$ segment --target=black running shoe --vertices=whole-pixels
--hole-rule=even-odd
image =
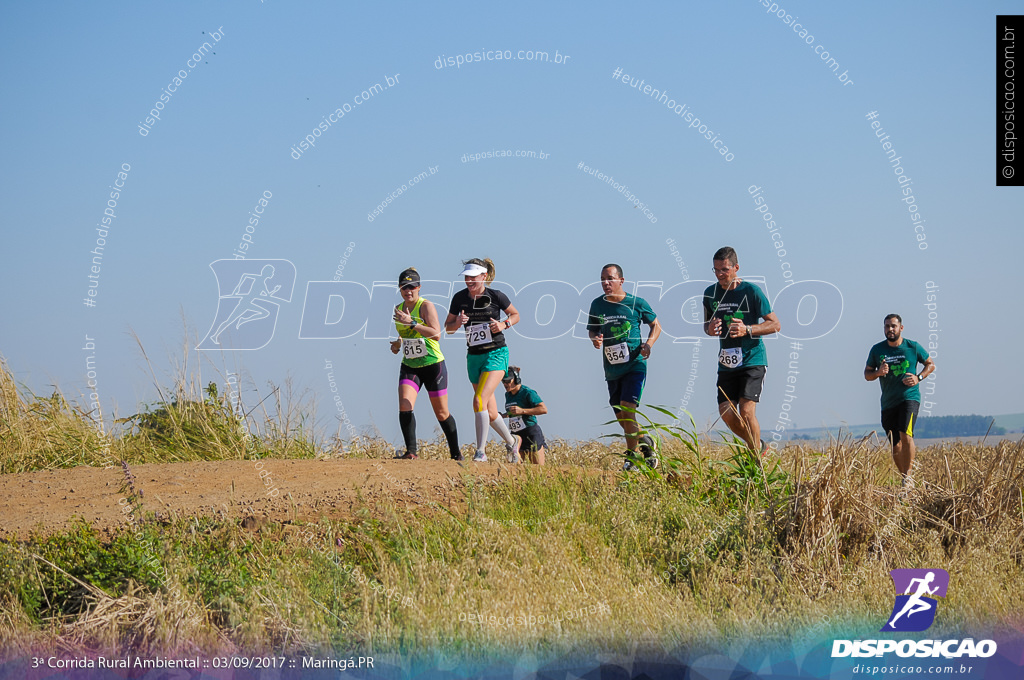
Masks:
[[[651,469],[657,469],[660,464],[659,458],[657,456],[657,443],[653,438],[646,434],[641,436],[638,442],[638,450],[644,456],[644,460]]]
[[[637,454],[631,450],[627,450],[623,453],[624,461],[622,469],[624,472],[637,471],[641,468],[634,462],[637,458]]]
[[[418,457],[416,453],[408,451],[400,455],[396,454],[395,459],[417,459]]]

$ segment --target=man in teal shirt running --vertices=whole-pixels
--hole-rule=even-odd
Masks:
[[[916,452],[913,436],[913,425],[917,417],[921,399],[918,384],[935,370],[935,365],[929,354],[919,343],[902,337],[902,320],[899,314],[890,314],[885,317],[883,326],[886,340],[878,343],[870,349],[863,377],[868,381],[881,380],[881,423],[891,443],[893,460],[905,484]],[[924,368],[919,375],[916,371],[919,363],[924,364]]]
[[[609,402],[625,435],[627,443],[625,470],[631,470],[634,466],[628,457],[638,451],[642,452],[650,467],[657,467],[658,461],[654,451],[654,440],[648,436],[640,436],[634,413],[640,402],[646,378],[647,368],[646,361],[661,332],[661,327],[654,312],[645,300],[627,293],[621,288],[624,281],[622,269],[618,264],[608,264],[601,270],[601,284],[604,294],[591,303],[587,328],[594,347],[603,350],[603,364],[609,392]],[[646,343],[641,341],[640,327],[641,323],[651,326]]]
[[[760,437],[760,427],[756,417],[756,407],[762,390],[767,368],[767,357],[762,337],[781,331],[781,325],[762,290],[738,277],[739,266],[736,251],[730,247],[722,247],[713,255],[713,270],[719,283],[705,289],[703,301],[705,316],[704,330],[708,335],[720,338],[720,351],[718,359],[718,402],[720,415],[732,432],[745,440],[749,448],[763,456],[768,447]]]

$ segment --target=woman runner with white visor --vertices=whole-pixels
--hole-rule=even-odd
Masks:
[[[494,394],[508,367],[509,355],[503,332],[519,321],[519,314],[505,293],[486,287],[494,279],[495,269],[491,259],[474,258],[463,262],[464,268],[461,274],[466,282],[466,289],[458,291],[452,298],[444,328],[450,335],[465,325],[467,345],[467,365],[469,378],[474,387],[473,405],[476,439],[475,462],[486,462],[485,446],[488,433],[488,424],[500,435],[510,453],[517,450],[519,438],[510,433],[498,410]],[[502,312],[506,314],[505,320],[500,319]]]

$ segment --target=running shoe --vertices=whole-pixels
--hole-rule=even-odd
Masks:
[[[639,466],[634,463],[636,456],[635,452],[627,449],[623,454],[625,459],[622,470],[626,472],[640,470]]]
[[[460,462],[465,460],[463,455],[460,452],[457,456],[453,456],[451,459],[454,461]]]
[[[396,454],[395,459],[417,459],[418,455],[416,453],[407,451],[400,455]]]
[[[476,462],[487,462],[487,456],[483,450],[478,450],[474,456],[473,461]]]
[[[645,434],[640,437],[638,444],[638,451],[643,454],[646,464],[652,469],[657,469],[660,464],[659,458],[657,456],[657,443],[653,438]]]
[[[522,463],[522,458],[520,454],[520,450],[522,442],[522,437],[518,435],[513,435],[515,443],[511,445],[506,444],[507,456],[507,461],[512,464],[518,464]]]
[[[638,451],[646,457],[654,454],[657,447],[656,443],[652,437],[646,434],[643,435],[638,438]]]

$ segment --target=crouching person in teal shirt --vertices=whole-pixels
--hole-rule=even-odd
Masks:
[[[510,365],[502,381],[505,391],[505,408],[509,421],[509,431],[519,438],[517,448],[509,454],[509,463],[521,463],[524,459],[539,465],[545,464],[545,439],[536,417],[548,413],[547,407],[537,392],[522,383],[520,376],[520,368]]]

